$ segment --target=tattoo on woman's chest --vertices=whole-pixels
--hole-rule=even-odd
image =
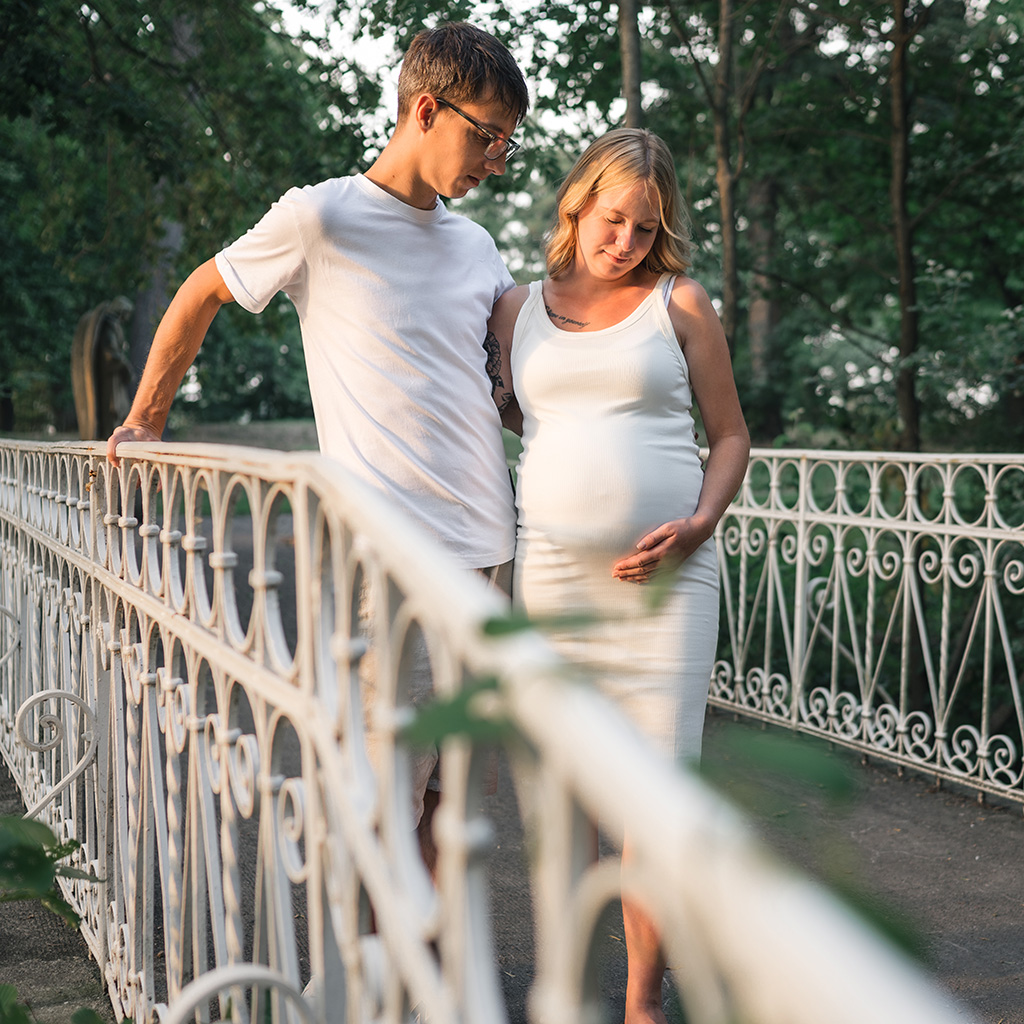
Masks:
[[[589,325],[590,321],[579,321],[563,315],[558,314],[552,310],[550,306],[545,303],[545,307],[547,314],[551,320],[570,325],[581,327]]]

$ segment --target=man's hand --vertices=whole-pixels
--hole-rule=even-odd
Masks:
[[[133,425],[126,422],[114,430],[107,443],[107,459],[114,467],[119,466],[120,462],[116,452],[119,442],[160,442],[161,434],[149,425]]]

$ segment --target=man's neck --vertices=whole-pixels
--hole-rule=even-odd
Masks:
[[[365,177],[379,187],[401,201],[415,208],[426,210],[433,210],[438,200],[438,193],[431,187],[412,169],[415,166],[400,153],[393,138],[375,161],[364,173]]]

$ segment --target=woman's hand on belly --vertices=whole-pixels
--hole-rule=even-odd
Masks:
[[[622,558],[612,566],[612,576],[627,582],[645,583],[659,570],[672,570],[678,567],[713,534],[714,525],[694,516],[671,521],[663,524],[641,538],[636,547],[636,552]]]

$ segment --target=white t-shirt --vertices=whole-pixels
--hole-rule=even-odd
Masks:
[[[358,174],[288,191],[248,233],[216,255],[216,265],[237,303],[253,313],[261,312],[278,291],[284,291],[298,310],[320,449],[381,490],[434,533],[465,567],[486,567],[510,560],[514,551],[515,513],[497,411],[491,398],[483,343],[493,302],[514,283],[486,230],[446,209],[440,201],[429,211],[410,207]]]

